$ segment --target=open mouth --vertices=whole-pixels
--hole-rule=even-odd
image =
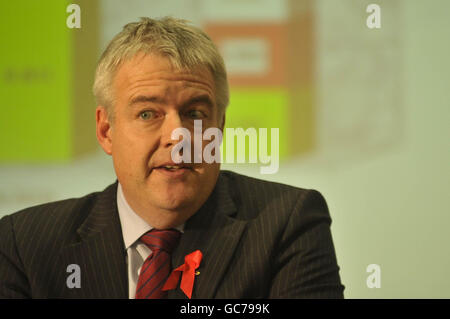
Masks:
[[[166,165],[164,166],[157,167],[157,169],[163,169],[169,171],[174,171],[182,169],[191,169],[185,166],[174,166]]]
[[[185,173],[192,170],[192,168],[188,166],[180,164],[181,165],[162,165],[154,168],[155,170],[166,174],[166,175],[169,174],[172,176],[184,175],[184,173]]]

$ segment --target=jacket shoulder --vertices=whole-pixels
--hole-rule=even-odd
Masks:
[[[76,232],[86,218],[101,192],[94,192],[78,198],[73,198],[46,203],[26,208],[12,214],[3,217],[0,221],[1,226],[11,228],[10,234],[14,234],[15,240],[18,246],[24,245],[29,247],[39,244],[40,247],[44,248],[49,245],[58,246],[74,239],[78,236]],[[4,224],[9,224],[9,226],[3,225]]]
[[[264,180],[244,175],[230,171],[222,170],[221,175],[229,180],[229,182],[233,184],[233,186],[249,187],[258,189],[262,189],[266,188],[272,191],[278,190],[284,192],[301,192],[308,191],[308,189],[301,188],[281,183]]]
[[[252,219],[258,217],[258,215],[264,212],[270,215],[276,215],[277,218],[289,218],[289,215],[295,210],[304,210],[300,207],[311,204],[317,204],[327,211],[326,202],[321,193],[316,190],[297,187],[276,182],[262,180],[229,171],[221,171],[221,178],[227,179],[226,180],[234,201],[241,208],[240,211],[244,213],[244,218]]]

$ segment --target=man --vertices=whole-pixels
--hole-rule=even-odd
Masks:
[[[172,150],[179,141],[172,138],[174,130],[182,127],[194,131],[194,120],[201,120],[203,130],[215,127],[223,129],[228,98],[228,87],[223,60],[211,40],[200,30],[180,20],[169,18],[158,20],[142,18],[140,22],[128,24],[112,41],[101,57],[97,70],[94,91],[99,105],[96,110],[97,138],[104,151],[112,157],[118,181],[101,192],[93,193],[81,198],[64,200],[29,208],[0,220],[0,298],[296,298],[342,298],[344,288],[341,284],[330,229],[331,221],[325,201],[319,192],[259,180],[220,170],[220,163],[176,163],[172,157]],[[173,269],[182,266],[178,270],[167,280]]]

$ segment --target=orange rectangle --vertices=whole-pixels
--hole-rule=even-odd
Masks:
[[[286,30],[285,24],[268,23],[250,24],[214,24],[210,23],[205,28],[206,32],[218,46],[219,50],[224,57],[227,68],[229,80],[231,86],[282,86],[286,85]]]

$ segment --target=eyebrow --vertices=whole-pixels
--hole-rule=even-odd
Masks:
[[[132,99],[129,104],[130,106],[141,103],[150,103],[163,104],[165,100],[157,96],[144,96],[140,95]]]
[[[192,105],[199,104],[203,104],[207,106],[208,108],[213,109],[214,105],[214,104],[209,95],[204,94],[202,95],[196,96],[190,99],[184,103],[182,104],[182,108],[184,108],[188,107]]]
[[[213,101],[212,100],[209,96],[210,95],[203,94],[202,95],[196,96],[190,99],[183,103],[181,107],[182,109],[196,104],[203,104],[207,106],[208,108],[213,109],[214,105]],[[166,101],[162,98],[157,96],[145,96],[141,95],[132,99],[129,104],[131,106],[141,103],[147,103],[164,104],[165,102]]]

